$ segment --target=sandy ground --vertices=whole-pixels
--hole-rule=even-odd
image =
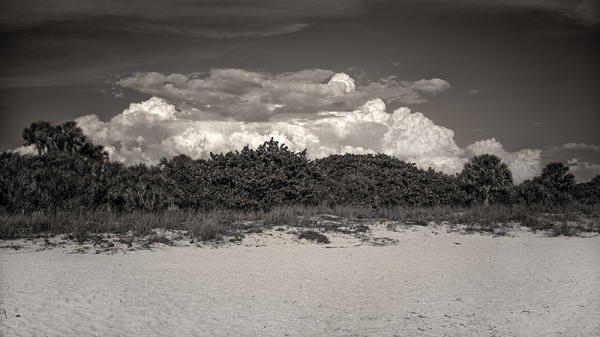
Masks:
[[[528,232],[519,232],[513,237],[494,237],[490,235],[449,233],[430,227],[416,227],[402,232],[374,231],[374,238],[390,238],[363,242],[348,235],[330,235],[332,244],[320,245],[290,239],[285,232],[270,232],[247,237],[241,244],[215,248],[181,244],[178,248],[158,244],[151,250],[120,251],[113,254],[74,253],[74,247],[69,245],[36,251],[35,245],[19,250],[0,248],[0,334],[6,336],[469,336],[600,336],[600,236],[585,238],[554,238]]]

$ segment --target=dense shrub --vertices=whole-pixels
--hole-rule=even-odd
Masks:
[[[530,180],[528,180],[516,187],[517,191],[518,201],[529,205],[538,204],[549,206],[557,206],[566,204],[572,201],[575,184],[574,176],[568,172],[568,167],[561,163],[549,163],[543,170],[541,175]],[[582,191],[582,199],[586,199],[583,197],[586,193]],[[592,190],[594,186],[590,186]],[[589,192],[593,195],[593,191]]]
[[[315,164],[324,176],[324,181],[320,184],[325,191],[325,200],[331,204],[345,204],[369,206],[375,208],[393,205],[411,205],[429,206],[441,204],[460,204],[465,199],[458,187],[456,178],[431,170],[418,169],[415,165],[384,154],[370,155],[344,154],[346,155],[332,155],[322,159],[316,160]]]
[[[573,188],[572,194],[574,198],[582,204],[591,205],[600,203],[600,175],[593,178],[590,182],[577,184]]]
[[[292,152],[286,146],[271,139],[254,150],[246,146],[242,151],[230,152],[223,154],[212,154],[209,160],[211,197],[215,199],[221,207],[243,209],[269,209],[274,206],[296,204],[311,204],[319,201],[315,183],[319,182],[319,174],[310,163],[306,156],[306,152]]]
[[[0,169],[2,173],[0,180],[0,205],[3,209],[11,211],[17,210],[30,211],[45,209],[72,209],[89,207],[94,205],[94,196],[93,191],[97,183],[96,174],[102,163],[98,161],[76,153],[71,154],[58,152],[53,152],[40,156],[22,155],[7,153],[0,154]]]
[[[526,204],[559,205],[568,203],[575,198],[586,205],[600,202],[600,176],[588,183],[576,185],[567,167],[559,163],[548,164],[540,176],[514,187],[510,170],[499,158],[491,155],[475,156],[458,176],[448,175],[429,169],[424,171],[415,165],[384,154],[358,155],[354,154],[334,155],[314,161],[308,159],[305,152],[295,152],[271,139],[255,149],[246,147],[239,151],[211,155],[208,159],[194,160],[184,155],[162,160],[156,165],[150,166],[143,164],[128,166],[109,160],[102,147],[91,144],[74,124],[69,122],[55,127],[45,122],[36,122],[23,132],[25,143],[35,146],[38,151],[38,155],[24,155],[13,153],[0,153],[0,212],[14,213],[76,211],[93,209],[130,212],[136,210],[156,212],[178,209],[205,210],[225,209],[250,210],[261,212],[288,206],[275,221],[298,222],[298,214],[293,214],[291,206],[321,205],[353,213],[356,206],[368,213],[395,206],[426,207],[443,205],[457,206],[488,201],[495,203],[521,202]]]

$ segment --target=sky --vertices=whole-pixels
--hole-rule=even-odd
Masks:
[[[127,163],[148,162],[182,153],[204,159],[209,153],[239,149],[247,144],[255,146],[272,137],[287,144],[293,150],[307,149],[311,159],[335,153],[384,153],[447,173],[457,173],[472,155],[494,153],[511,167],[516,183],[537,175],[548,161],[563,161],[582,182],[600,173],[600,127],[599,66],[600,5],[594,0],[431,0],[409,1],[360,0],[204,0],[147,1],[89,0],[5,0],[0,3],[0,39],[2,46],[0,81],[0,151],[21,149],[21,130],[37,119],[57,123],[75,119],[91,140],[106,147],[112,159]]]

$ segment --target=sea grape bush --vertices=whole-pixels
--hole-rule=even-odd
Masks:
[[[368,206],[377,208],[396,205],[423,206],[462,204],[464,196],[458,185],[456,177],[429,170],[418,169],[415,164],[404,162],[396,158],[383,154],[371,155],[344,154],[346,155],[332,155],[322,159],[316,160],[315,164],[323,175],[323,180],[321,185],[325,190],[324,200],[331,204],[348,204]]]
[[[595,176],[590,182],[582,183],[578,184],[573,187],[572,194],[575,199],[584,204],[592,205],[593,204],[600,204],[600,176]]]
[[[550,205],[567,203],[576,200],[586,204],[600,203],[600,176],[590,182],[576,185],[567,167],[559,163],[550,163],[540,176],[516,186],[512,182],[512,176],[508,167],[492,154],[474,157],[459,175],[447,175],[430,169],[424,170],[394,157],[382,154],[359,155],[355,154],[333,155],[317,160],[309,160],[305,152],[294,152],[272,139],[254,149],[245,146],[241,151],[213,154],[207,159],[196,160],[184,155],[179,155],[150,166],[142,164],[127,166],[110,160],[102,148],[89,142],[78,127],[69,122],[55,127],[45,122],[32,123],[23,133],[26,143],[36,147],[37,155],[27,155],[8,152],[0,153],[0,211],[11,213],[50,211],[105,209],[116,211],[159,211],[171,209],[213,210],[217,209],[268,210],[274,207],[296,205],[354,205],[377,209],[393,206],[433,206],[438,205],[461,206],[486,202],[537,204]]]
[[[531,180],[524,181],[517,189],[518,199],[529,205],[534,204],[543,204],[548,205],[569,203],[577,194],[575,188],[576,187],[574,176],[568,172],[568,167],[561,163],[549,163],[543,170],[541,175]],[[587,203],[583,194],[578,199]],[[587,183],[581,184],[581,186],[594,186]],[[600,192],[597,188],[595,193],[597,196]],[[593,197],[594,193],[590,191],[589,195]],[[580,186],[577,191],[583,190]]]

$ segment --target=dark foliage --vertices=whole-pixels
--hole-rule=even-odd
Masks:
[[[320,185],[326,195],[324,200],[331,204],[346,204],[368,206],[376,208],[394,205],[429,206],[443,204],[449,205],[462,203],[464,197],[459,188],[455,177],[446,175],[432,170],[424,170],[417,168],[414,164],[404,162],[398,159],[384,154],[370,155],[344,154],[346,155],[333,155],[317,160],[315,164],[324,176],[324,180]]]
[[[75,124],[70,122],[55,126],[45,122],[36,122],[23,131],[24,143],[36,146],[39,155],[24,155],[13,153],[0,153],[0,212],[17,213],[105,210],[118,212],[145,211],[158,212],[177,209],[204,210],[226,209],[268,211],[283,206],[308,206],[313,205],[344,206],[359,206],[374,210],[397,206],[425,207],[442,205],[457,206],[488,200],[494,203],[521,202],[529,204],[557,204],[569,202],[574,198],[585,204],[594,204],[600,201],[600,176],[588,183],[576,185],[566,166],[558,163],[549,164],[539,176],[514,188],[510,171],[496,156],[484,155],[473,158],[458,177],[423,169],[387,155],[334,155],[314,161],[308,159],[305,152],[294,152],[272,139],[255,149],[247,147],[239,151],[211,155],[207,160],[194,160],[184,155],[162,160],[155,166],[143,165],[127,166],[109,160],[101,147],[90,143]],[[286,214],[285,218],[297,222],[297,214]]]
[[[549,163],[543,170],[541,175],[531,180],[527,180],[517,187],[517,191],[518,199],[528,205],[537,204],[552,206],[563,205],[572,201],[575,184],[574,176],[568,172],[568,167],[561,163]],[[584,186],[581,191],[581,198],[585,199],[584,195],[592,196],[594,193],[594,184]],[[586,187],[590,188],[590,192],[583,192],[588,189]]]
[[[57,152],[64,153],[78,153],[94,159],[102,159],[107,157],[107,153],[103,151],[103,147],[91,144],[81,130],[74,121],[69,121],[59,125],[53,126],[49,123],[45,121],[33,122],[28,128],[23,129],[22,136],[24,140],[24,145],[32,145],[36,148],[38,155]]]
[[[329,238],[325,235],[317,232],[313,230],[306,230],[308,231],[303,231],[298,234],[298,238],[300,239],[304,239],[317,242],[318,243],[322,243],[326,244],[330,242]]]
[[[487,206],[490,202],[501,203],[510,203],[510,192],[513,186],[512,174],[507,165],[500,160],[496,155],[484,154],[473,157],[470,161],[466,163],[459,177],[460,186],[468,197],[467,203],[482,203]]]
[[[577,184],[573,188],[572,194],[575,199],[584,204],[591,205],[600,203],[600,175],[593,178],[590,182]]]

